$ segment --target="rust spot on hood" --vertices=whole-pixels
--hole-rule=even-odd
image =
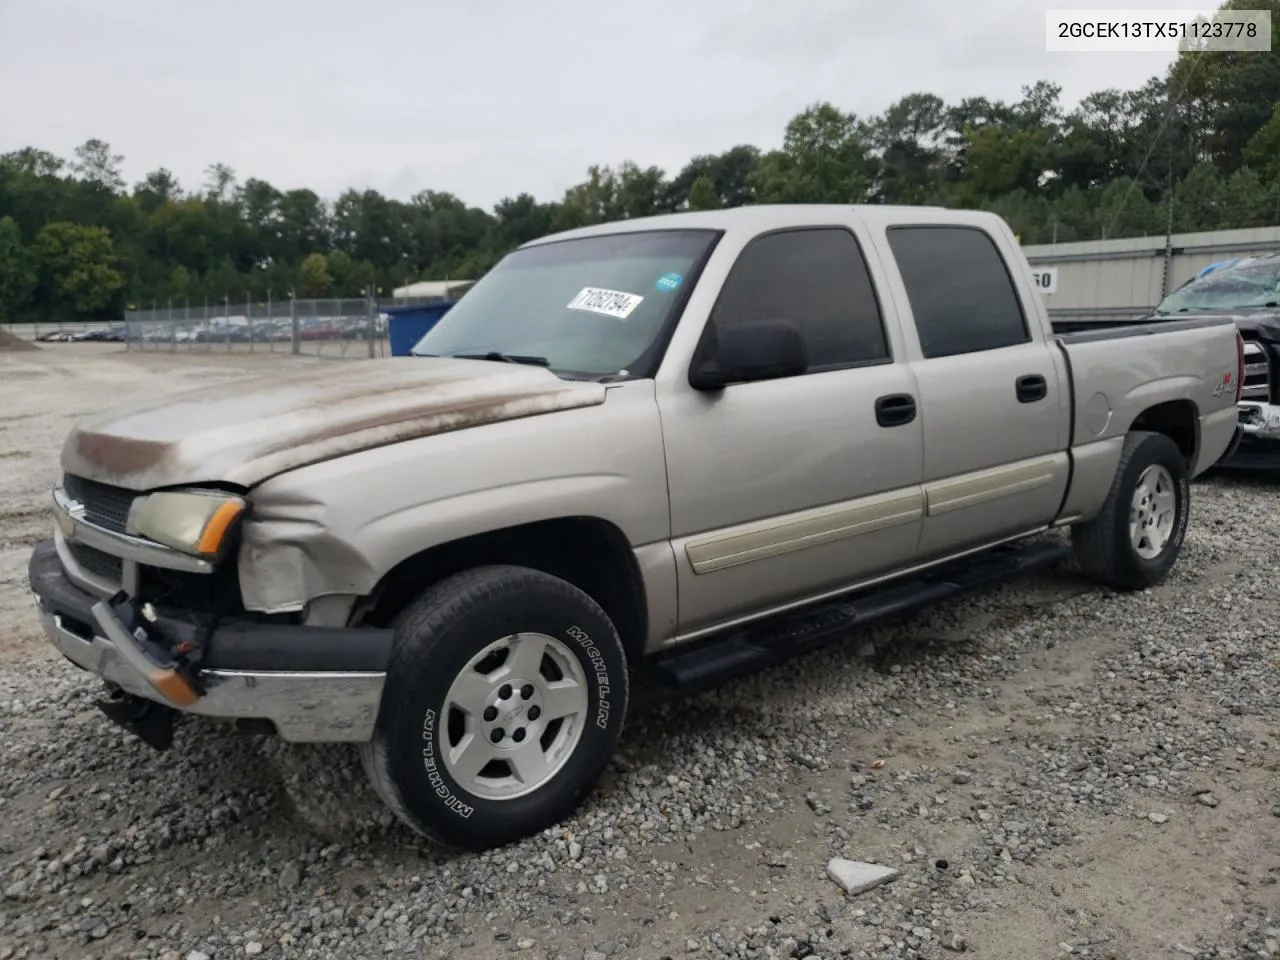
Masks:
[[[76,450],[80,458],[99,465],[101,469],[117,474],[129,474],[150,469],[161,462],[170,448],[167,444],[86,432],[74,434]]]
[[[528,393],[492,397],[440,405],[431,409],[425,416],[404,417],[395,413],[375,414],[363,418],[340,423],[262,450],[263,455],[277,454],[301,446],[332,443],[340,447],[343,439],[376,431],[379,437],[378,446],[400,440],[513,418],[501,413],[526,403],[534,413],[539,400],[551,398],[553,394]]]
[[[66,472],[137,490],[187,483],[220,481],[248,487],[286,471],[342,455],[440,433],[604,403],[606,389],[601,383],[562,380],[546,369],[480,361],[420,358],[354,362],[348,367],[293,370],[276,377],[235,381],[174,396],[157,398],[93,417],[76,426],[63,448],[62,465]]]

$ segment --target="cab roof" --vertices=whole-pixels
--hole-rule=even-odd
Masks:
[[[523,246],[532,246],[550,242],[626,232],[677,229],[707,229],[728,232],[744,231],[752,234],[779,228],[846,222],[852,217],[871,227],[918,223],[948,223],[991,226],[993,221],[1004,223],[997,215],[983,211],[951,209],[939,206],[812,204],[777,204],[748,206],[708,211],[684,212],[615,221],[559,232],[530,241]]]

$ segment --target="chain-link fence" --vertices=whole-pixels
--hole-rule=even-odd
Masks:
[[[118,322],[114,323],[103,321],[46,321],[44,322],[0,323],[0,330],[24,340],[46,342],[81,341],[85,340],[123,342],[124,336],[124,327]]]
[[[153,304],[151,308],[126,312],[122,338],[128,350],[157,351],[274,352],[341,357],[382,357],[391,355],[388,339],[389,317],[385,309],[433,302],[432,298],[403,298],[381,302],[374,299],[297,299],[264,302],[178,303]]]

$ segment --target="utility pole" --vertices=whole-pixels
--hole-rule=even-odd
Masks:
[[[1162,299],[1168,295],[1170,282],[1173,248],[1172,242],[1174,214],[1173,209],[1173,194],[1172,149],[1170,149],[1166,186],[1166,229],[1164,259],[1161,296]]]
[[[1173,168],[1175,135],[1169,124],[1165,124],[1165,132],[1167,139],[1167,163],[1165,193],[1166,207],[1166,233],[1161,298],[1168,296],[1171,277],[1173,248],[1172,241],[1174,218],[1173,199],[1174,189]],[[1176,106],[1171,83],[1167,89],[1167,116],[1172,120]]]

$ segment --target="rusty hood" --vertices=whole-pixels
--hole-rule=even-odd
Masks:
[[[60,463],[66,472],[137,491],[202,482],[223,482],[248,488],[282,472],[349,453],[449,431],[604,403],[606,388],[599,383],[562,380],[544,368],[498,362],[439,358],[398,358],[327,365],[234,381],[113,409],[77,422],[64,445]]]

